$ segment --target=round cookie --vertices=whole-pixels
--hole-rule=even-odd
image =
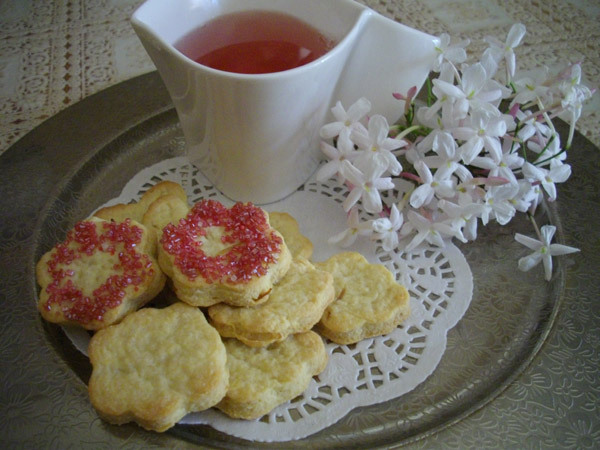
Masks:
[[[387,334],[397,327],[410,313],[409,296],[405,287],[397,283],[392,274],[382,265],[370,264],[361,254],[354,252],[344,252],[333,256],[325,262],[315,264],[317,268],[329,272],[333,275],[335,290],[335,300],[325,311],[315,330],[337,344],[349,344],[358,342],[366,338]]]
[[[333,276],[329,273],[315,268],[310,262],[303,258],[297,258],[293,262],[285,277],[277,284],[273,288],[266,302],[251,308],[245,308],[233,307],[222,303],[209,307],[208,312],[212,324],[223,337],[234,337],[250,346],[264,346],[284,339],[291,334],[308,331],[319,321],[325,309],[334,300]]]
[[[328,362],[328,358],[322,338],[311,330],[307,332],[291,335],[283,341],[261,348],[250,347],[235,339],[225,339],[224,343],[227,350],[227,364],[230,375],[230,385],[226,396],[215,406],[232,418],[253,419],[258,418],[268,413],[277,406],[300,395],[307,388],[311,378],[324,370]]]
[[[179,302],[163,309],[145,308],[129,316],[119,324],[97,332],[90,341],[89,356],[93,369],[88,388],[91,402],[102,418],[113,424],[122,424],[133,421],[147,429],[162,432],[171,427],[189,412],[201,411],[211,407],[220,401],[227,391],[229,380],[226,351],[219,334],[209,325],[201,311],[197,308]]]
[[[300,232],[299,225],[295,218],[289,214],[284,212],[269,212],[269,219],[271,226],[281,233],[294,259],[295,258],[303,258],[310,259],[313,252],[313,244],[309,239]]]
[[[266,211],[249,203],[237,203],[229,209],[215,200],[202,200],[195,205],[183,219],[164,227],[159,246],[159,264],[172,282],[177,297],[188,304],[204,307],[223,302],[236,306],[253,306],[265,301],[273,286],[285,275],[291,263],[292,257],[281,235],[270,226]]]
[[[41,288],[38,303],[38,309],[44,319],[53,323],[77,325],[90,330],[101,329],[119,321],[129,313],[136,310],[156,296],[164,287],[165,277],[154,258],[156,242],[143,225],[128,219],[120,223],[94,218],[79,222],[69,231],[65,240],[43,255],[36,267],[37,280]]]

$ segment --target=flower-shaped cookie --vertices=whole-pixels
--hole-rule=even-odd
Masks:
[[[281,341],[291,334],[309,331],[320,319],[325,309],[334,299],[333,276],[329,273],[315,268],[310,262],[303,258],[298,258],[293,261],[289,270],[282,280],[274,286],[266,302],[250,308],[235,307],[222,303],[209,307],[208,312],[212,324],[223,337],[235,337],[250,346],[265,346],[277,341]]]
[[[222,301],[235,306],[250,306],[265,302],[272,288],[286,273],[291,263],[291,255],[280,233],[270,226],[267,212],[249,203],[237,203],[229,209],[215,200],[202,200],[193,206],[184,218],[173,221],[164,227],[159,246],[159,263],[172,282],[176,294],[180,300],[195,306],[210,306]],[[157,210],[164,210],[160,206],[164,202],[159,199],[152,206]]]
[[[325,262],[315,264],[317,268],[329,272],[333,275],[335,290],[335,300],[325,311],[316,329],[322,335],[339,344],[348,344],[355,343],[366,338],[382,335],[389,333],[408,317],[410,310],[408,293],[405,287],[397,283],[392,274],[384,266],[370,263],[360,254],[355,252],[345,252],[334,255]]]
[[[227,391],[229,380],[225,348],[219,335],[207,322],[202,312],[197,308],[179,302],[163,309],[145,308],[130,315],[119,324],[97,332],[90,341],[89,356],[93,369],[88,388],[91,401],[101,417],[113,424],[121,424],[134,421],[146,429],[162,432],[171,427],[189,412],[201,411],[211,407],[220,401]]]
[[[63,242],[58,244],[41,258],[36,267],[37,280],[41,288],[38,304],[38,309],[43,317],[50,322],[77,325],[90,330],[100,329],[117,322],[155,297],[163,289],[165,278],[153,256],[156,243],[145,226],[128,219],[120,223],[94,218],[76,223]]]

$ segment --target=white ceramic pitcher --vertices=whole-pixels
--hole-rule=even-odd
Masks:
[[[371,100],[373,113],[383,114],[392,123],[402,115],[402,104],[392,97],[393,92],[406,93],[411,86],[421,87],[429,72],[435,56],[436,38],[394,22],[351,0],[148,0],[137,9],[131,18],[133,27],[159,72],[174,103],[186,141],[189,158],[215,185],[222,193],[234,200],[263,204],[279,200],[292,193],[307,180],[317,167],[320,158],[319,129],[329,119],[330,109],[338,99],[347,107],[363,96]],[[294,69],[269,74],[243,74],[220,71],[196,63],[179,52],[173,45],[182,37],[215,17],[243,10],[269,10],[290,14],[309,24],[338,44],[319,59]]]

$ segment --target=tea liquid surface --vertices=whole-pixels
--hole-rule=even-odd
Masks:
[[[270,11],[257,10],[228,14],[215,18],[185,36],[176,43],[175,47],[189,58],[199,63],[219,70],[247,74],[256,74],[277,72],[292,69],[308,63],[322,56],[336,44],[311,26],[288,14]]]

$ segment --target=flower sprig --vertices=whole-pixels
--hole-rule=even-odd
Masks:
[[[466,64],[468,40],[451,44],[450,37],[444,34],[439,39],[433,70],[436,75],[427,85],[427,101],[419,106],[415,100],[416,86],[405,93],[391,93],[396,99],[403,102],[404,121],[390,125],[382,115],[372,114],[369,100],[362,97],[347,109],[339,102],[331,109],[336,121],[321,128],[322,150],[328,159],[316,175],[321,182],[334,177],[349,188],[343,206],[348,215],[348,228],[330,238],[330,243],[349,246],[360,236],[367,236],[380,241],[384,250],[402,249],[410,252],[423,242],[442,247],[450,239],[468,242],[477,239],[477,227],[495,221],[502,225],[509,223],[518,212],[526,213],[532,219],[539,241],[517,233],[515,239],[536,252],[521,259],[518,266],[525,271],[543,261],[547,280],[551,277],[552,256],[578,251],[571,247],[551,243],[555,228],[547,224],[539,230],[532,217],[542,200],[553,201],[557,198],[556,185],[568,180],[572,169],[566,162],[576,123],[583,105],[595,92],[581,83],[581,67],[579,63],[572,64],[556,75],[550,76],[546,67],[522,76],[518,74],[515,50],[520,44],[526,31],[522,24],[516,24],[509,31],[505,43],[491,37],[485,38],[489,46],[476,63]],[[564,146],[552,122],[556,116],[570,123],[570,132]],[[384,192],[393,192],[395,196],[390,207],[381,200]]]

